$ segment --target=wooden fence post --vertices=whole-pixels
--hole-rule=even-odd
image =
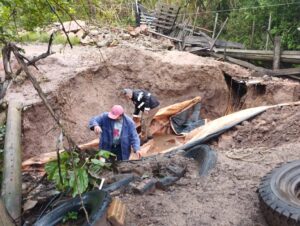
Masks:
[[[252,23],[251,40],[250,38],[250,47],[253,48],[253,44],[255,29],[255,18]]]
[[[266,41],[266,44],[265,49],[268,50],[269,36],[269,32],[271,28],[272,15],[270,12],[269,17],[268,28],[267,32]]]
[[[212,37],[214,40],[215,37],[217,24],[218,18],[218,13],[216,13],[214,25]]]
[[[281,68],[280,67],[280,63],[281,47],[281,37],[279,36],[275,36],[274,43],[274,47],[273,64],[273,70]]]

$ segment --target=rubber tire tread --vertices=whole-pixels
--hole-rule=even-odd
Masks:
[[[82,199],[85,207],[90,209],[89,219],[90,223],[85,222],[82,226],[89,226],[94,225],[95,222],[100,219],[104,216],[109,205],[111,201],[111,197],[108,192],[104,191],[95,190],[82,194]],[[73,211],[77,211],[82,208],[80,196],[76,196],[76,197],[66,201],[41,218],[41,219],[35,222],[33,226],[54,226],[58,224],[68,212]]]
[[[271,226],[300,226],[300,209],[290,205],[286,202],[278,197],[271,189],[271,184],[273,180],[276,180],[276,173],[285,169],[289,163],[281,164],[276,167],[262,178],[258,189],[258,193],[260,205],[261,210],[267,222]],[[300,165],[300,160],[297,160],[299,163]],[[299,174],[300,176],[300,171]]]

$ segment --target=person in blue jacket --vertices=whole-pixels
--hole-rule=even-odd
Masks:
[[[132,119],[128,116],[124,114],[124,110],[122,106],[118,105],[114,105],[110,112],[106,112],[99,115],[91,118],[89,122],[89,128],[95,132],[96,134],[100,136],[99,149],[109,151],[113,153],[117,156],[117,160],[128,160],[131,152],[131,147],[140,159],[139,150],[140,152],[140,140],[136,130],[135,124]]]

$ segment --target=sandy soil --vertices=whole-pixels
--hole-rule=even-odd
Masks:
[[[258,117],[253,118],[252,120],[246,121],[226,133],[219,138],[218,147],[222,149],[227,148],[248,148],[259,147],[272,148],[280,145],[298,142],[300,142],[300,106],[287,106],[283,107],[279,107],[270,109],[263,113]]]
[[[87,123],[90,117],[107,110],[114,104],[124,104],[127,113],[131,113],[133,107],[119,96],[120,89],[128,87],[149,89],[158,96],[163,106],[200,95],[203,99],[202,117],[212,119],[224,115],[230,103],[231,92],[224,79],[224,74],[248,81],[250,73],[240,67],[182,52],[154,52],[123,46],[102,50],[103,58],[97,49],[90,47],[76,47],[71,51],[67,49],[44,60],[39,64],[40,72],[33,71],[39,80],[57,114],[62,117],[73,138],[79,143],[85,142],[95,137],[87,128]],[[196,164],[187,160],[188,173],[166,191],[156,190],[153,194],[137,195],[126,193],[118,194],[128,208],[126,219],[127,225],[252,225],[266,225],[259,209],[256,191],[261,177],[278,163],[299,159],[300,149],[299,107],[283,107],[268,111],[224,134],[219,139],[210,142],[218,154],[218,161],[216,166],[208,177],[198,177]],[[18,98],[24,101],[26,108],[23,117],[23,159],[38,155],[38,154],[55,150],[55,143],[59,132],[28,81],[24,80],[12,85],[6,98]],[[280,79],[262,81],[260,88],[249,85],[248,94],[243,107],[256,106],[299,100],[299,83]],[[40,51],[41,47],[26,47],[31,55]]]

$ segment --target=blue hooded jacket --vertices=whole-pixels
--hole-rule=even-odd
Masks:
[[[124,114],[123,117],[123,122],[121,134],[120,138],[121,144],[121,152],[122,160],[128,160],[130,155],[131,147],[133,147],[134,152],[140,151],[140,140],[135,127],[135,124],[131,118]],[[110,151],[112,150],[113,138],[113,134],[114,124],[115,120],[108,118],[108,111],[98,116],[92,117],[89,123],[89,128],[93,130],[95,126],[100,126],[102,130],[100,137],[99,149]]]

